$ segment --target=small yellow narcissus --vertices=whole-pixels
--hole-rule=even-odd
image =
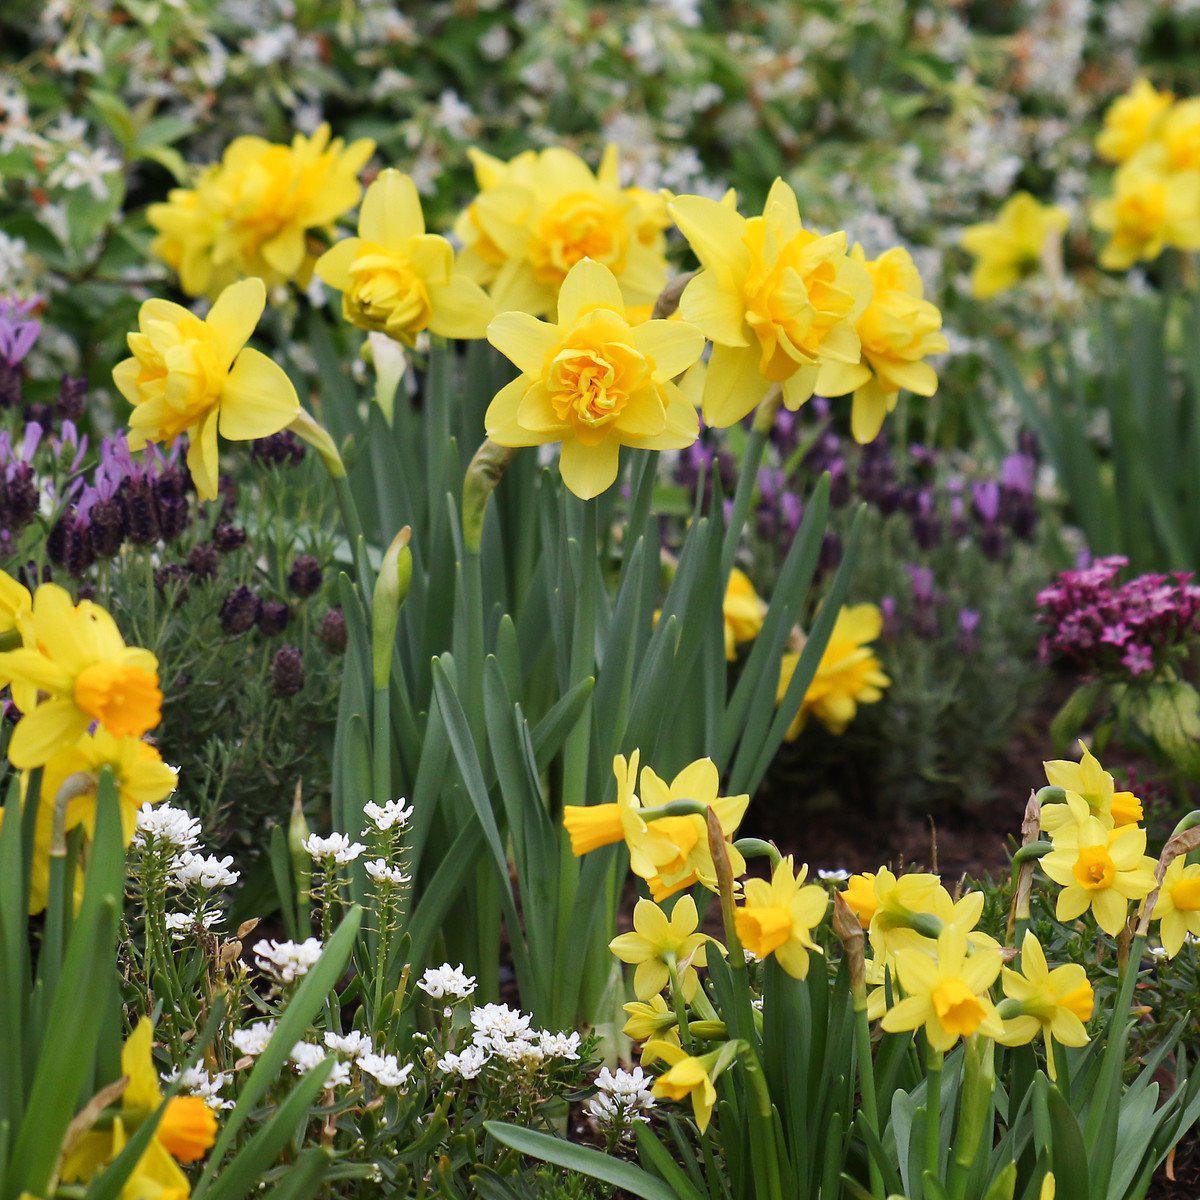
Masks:
[[[1100,156],[1113,163],[1124,163],[1147,143],[1166,112],[1171,108],[1174,97],[1169,91],[1158,92],[1145,77],[1138,79],[1128,92],[1114,100],[1105,113],[1103,127],[1096,139],[1096,149]]]
[[[960,244],[977,259],[971,278],[973,296],[979,299],[990,298],[1012,287],[1041,266],[1047,256],[1058,243],[1070,222],[1069,214],[1062,208],[1042,204],[1027,192],[1019,192],[1006,201],[993,221],[974,224],[963,231]]]
[[[857,243],[851,256],[865,267],[872,285],[871,301],[858,319],[856,328],[861,344],[861,361],[855,364],[830,360],[822,364],[816,383],[817,393],[832,397],[853,393],[851,428],[855,440],[865,445],[877,436],[887,413],[894,411],[901,389],[926,397],[933,395],[939,382],[932,366],[924,359],[947,351],[948,343],[941,331],[942,315],[936,306],[924,298],[922,279],[908,251],[896,247],[869,261]]]
[[[1170,171],[1162,146],[1151,146],[1116,171],[1113,194],[1092,205],[1091,216],[1093,225],[1110,236],[1099,257],[1101,267],[1123,271],[1137,261],[1153,261],[1168,247],[1188,251],[1200,250],[1200,170]]]
[[[1002,970],[1002,984],[1007,1000],[1001,1009],[1004,1020],[1004,1032],[998,1040],[1009,1046],[1025,1045],[1041,1034],[1046,1042],[1050,1078],[1056,1078],[1056,1064],[1052,1041],[1071,1047],[1081,1047],[1089,1041],[1085,1023],[1091,1018],[1094,1006],[1094,992],[1082,966],[1072,963],[1049,969],[1041,944],[1032,932],[1027,931],[1021,946],[1020,972],[1007,967]]]
[[[767,605],[757,593],[750,578],[737,567],[731,571],[723,603],[724,641],[727,661],[735,661],[738,645],[754,639],[760,631],[767,611]]]
[[[860,361],[860,341],[855,327],[871,296],[870,278],[862,263],[848,256],[844,231],[822,236],[803,228],[794,191],[781,180],[774,181],[761,216],[746,219],[728,204],[697,196],[678,196],[668,208],[703,268],[685,287],[678,306],[682,318],[697,325],[714,346],[704,381],[703,410],[706,423],[722,428],[739,421],[765,398],[772,385],[780,386],[785,405],[794,411],[812,396],[821,364],[831,361],[852,365]]]
[[[647,1063],[661,1059],[669,1064],[669,1069],[656,1080],[653,1089],[654,1095],[659,1098],[680,1101],[690,1098],[696,1123],[701,1133],[707,1129],[716,1100],[716,1090],[710,1073],[714,1068],[718,1052],[699,1057],[689,1055],[678,1045],[664,1041],[651,1041],[645,1048],[643,1062]]]
[[[560,146],[522,154],[507,163],[476,152],[472,156],[480,193],[454,226],[464,245],[464,261],[476,280],[489,286],[498,311],[521,311],[538,317],[553,311],[559,288],[575,265],[588,258],[611,270],[627,305],[653,304],[666,282],[665,231],[669,224],[663,199],[656,193],[620,185],[617,147],[609,145],[595,174],[578,156]]]
[[[482,338],[495,309],[479,285],[456,268],[453,247],[445,238],[426,233],[420,198],[411,178],[391,168],[382,172],[366,191],[358,224],[358,236],[340,240],[315,263],[317,277],[342,293],[344,318],[359,328],[385,333],[407,346],[413,345],[416,335],[425,330],[446,338]]]
[[[940,934],[935,957],[921,949],[904,949],[896,954],[897,975],[905,995],[883,1017],[883,1028],[890,1033],[923,1028],[931,1048],[939,1052],[949,1051],[958,1040],[980,1033],[993,1039],[1003,1034],[1003,1024],[987,993],[1001,971],[1002,957],[998,948],[983,948],[969,954],[966,936],[959,930],[951,928]]]
[[[610,951],[623,962],[635,966],[634,991],[640,1000],[647,1001],[664,990],[670,982],[672,969],[676,971],[681,997],[688,1002],[694,997],[699,987],[697,967],[707,966],[706,948],[711,939],[698,931],[698,915],[695,902],[686,894],[677,900],[669,917],[659,905],[648,899],[639,899],[633,914],[634,931],[616,936],[610,943]]]
[[[261,279],[246,279],[223,290],[204,320],[173,302],[156,299],[145,301],[139,311],[139,330],[127,336],[132,355],[113,368],[113,379],[123,396],[135,407],[130,417],[129,446],[135,452],[151,442],[169,443],[185,432],[190,436],[187,462],[200,498],[207,501],[216,498],[219,477],[218,434],[230,440],[248,440],[269,436],[287,427],[301,411],[296,391],[283,369],[262,353],[246,345],[265,308],[266,291]]]
[[[126,1141],[126,1127],[135,1128],[157,1111],[163,1099],[152,1057],[152,1028],[148,1019],[142,1018],[125,1043],[121,1057],[122,1072],[129,1080],[121,1098],[120,1109],[108,1129],[95,1128],[81,1135],[65,1158],[62,1171],[63,1182],[88,1182],[120,1152]],[[133,1180],[142,1182],[138,1196],[185,1197],[190,1193],[188,1179],[176,1164],[198,1161],[216,1141],[216,1118],[203,1099],[195,1096],[171,1097],[151,1139],[132,1173]]]
[[[159,234],[151,251],[179,274],[182,289],[192,296],[215,296],[239,278],[255,276],[271,287],[293,280],[306,285],[313,260],[308,244],[309,231],[326,229],[358,202],[361,191],[357,175],[374,151],[374,142],[362,138],[346,146],[341,139],[332,139],[329,125],[322,125],[310,136],[296,134],[290,145],[274,144],[254,136],[237,137],[226,149],[220,163],[207,167],[195,188],[171,190],[167,202],[149,206],[146,217]]]
[[[655,450],[680,449],[695,442],[699,429],[696,411],[673,381],[699,359],[705,341],[697,328],[683,321],[653,320],[630,326],[616,277],[606,266],[586,258],[571,268],[558,295],[558,324],[545,323],[523,312],[501,312],[488,326],[488,340],[517,366],[521,374],[494,397],[485,416],[488,437],[502,446],[517,447],[561,442],[560,472],[567,487],[582,499],[594,498],[615,482],[621,446]]]
[[[54,583],[39,586],[24,631],[25,645],[0,654],[0,676],[11,681],[14,698],[41,696],[33,707],[25,709],[7,748],[10,762],[20,769],[31,769],[47,762],[57,749],[76,742],[94,721],[117,737],[139,737],[159,724],[162,699],[155,656],[149,650],[127,646],[110,614],[88,600],[75,605],[66,591]]]
[[[1057,919],[1064,922],[1076,919],[1090,908],[1100,928],[1115,937],[1125,923],[1129,900],[1141,900],[1155,887],[1155,860],[1145,855],[1146,832],[1132,824],[1108,830],[1094,817],[1087,817],[1075,825],[1069,826],[1053,840],[1054,849],[1039,861],[1046,876],[1062,887],[1056,906]]]
[[[802,866],[798,874],[793,871],[793,861],[790,856],[782,859],[775,867],[770,881],[755,878],[746,880],[743,885],[744,902],[735,911],[735,927],[744,948],[761,960],[773,955],[785,972],[794,978],[803,979],[808,973],[810,953],[824,953],[812,939],[812,933],[823,917],[829,902],[825,889],[817,885],[806,884],[807,866]]]
[[[677,1042],[679,1037],[677,1030],[678,1018],[674,1011],[661,994],[655,994],[647,1001],[631,1001],[622,1006],[628,1018],[622,1032],[633,1041],[641,1042],[656,1038]]]
[[[912,913],[927,910],[941,882],[936,874],[912,873],[898,876],[885,866],[876,871],[852,875],[842,893],[843,899],[855,914],[864,930],[870,928],[878,914],[882,913],[884,918],[905,918]]]
[[[815,716],[831,733],[842,734],[856,716],[858,705],[878,702],[891,681],[870,645],[882,633],[882,615],[878,607],[868,603],[843,608],[839,613],[815,675],[804,697],[800,709],[786,734],[787,740],[794,740],[801,732],[810,714]],[[800,659],[800,652],[789,652],[782,657],[776,704],[782,702]]]
[[[1142,802],[1130,791],[1116,791],[1113,775],[1103,769],[1099,761],[1081,740],[1080,745],[1081,758],[1078,763],[1068,760],[1050,760],[1043,763],[1048,783],[1082,799],[1086,805],[1086,814],[1096,817],[1107,828],[1140,822],[1144,816]],[[1048,804],[1042,807],[1040,815],[1041,828],[1053,836],[1073,820],[1071,805],[1067,804]]]
[[[1154,919],[1160,921],[1159,933],[1162,944],[1169,957],[1176,957],[1189,935],[1200,936],[1200,864],[1188,864],[1185,855],[1172,860],[1166,871],[1153,914]]]
[[[27,588],[6,572],[0,570],[0,639],[10,639],[15,634],[19,635],[21,622],[29,615],[32,609],[32,599]]]

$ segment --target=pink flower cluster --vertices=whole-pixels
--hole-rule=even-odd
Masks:
[[[1190,572],[1141,575],[1121,583],[1119,576],[1128,563],[1125,557],[1113,556],[1096,560],[1089,566],[1064,572],[1038,595],[1038,623],[1045,628],[1039,650],[1044,661],[1066,661],[1091,674],[1114,673],[1137,677],[1156,671],[1200,630],[1200,589]]]

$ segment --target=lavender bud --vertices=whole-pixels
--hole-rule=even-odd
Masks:
[[[268,437],[256,440],[252,443],[251,456],[261,464],[269,466],[296,465],[304,459],[305,451],[303,443],[289,431],[285,430]]]
[[[29,523],[38,512],[38,494],[32,468],[28,463],[20,462],[11,467],[3,489],[3,507],[5,523],[10,529],[19,530]]]
[[[212,542],[220,553],[228,553],[239,549],[246,543],[247,537],[245,530],[226,522],[218,522],[212,531]]]
[[[257,624],[262,633],[268,636],[273,636],[283,632],[288,624],[290,614],[287,604],[277,600],[263,600],[260,605],[257,617]]]
[[[320,588],[323,577],[321,568],[316,558],[312,555],[304,554],[296,557],[289,572],[287,579],[288,584],[293,593],[302,598],[310,597]]]
[[[94,502],[89,512],[93,547],[98,558],[110,558],[118,552],[124,540],[125,532],[125,508],[115,497],[106,499],[99,499]]]
[[[182,603],[188,592],[188,573],[180,563],[169,563],[156,569],[154,573],[154,579],[157,590],[162,594],[175,593],[177,603]]]
[[[149,545],[159,540],[158,506],[151,482],[143,476],[128,476],[123,480],[120,490],[126,513],[126,524],[129,538],[134,544]]]
[[[19,363],[9,363],[0,357],[0,408],[13,408],[19,406],[21,400],[22,390],[23,369]]]
[[[273,689],[276,695],[283,697],[296,695],[302,688],[304,683],[304,673],[300,651],[294,646],[286,645],[279,648],[271,664],[271,676]]]
[[[84,414],[87,388],[86,379],[64,375],[61,381],[57,403],[57,414],[60,419],[78,422]]]
[[[197,578],[210,580],[216,577],[219,567],[219,555],[211,543],[200,542],[196,544],[189,553],[187,560],[187,569],[191,575]]]
[[[227,635],[235,636],[245,633],[254,625],[259,613],[260,603],[257,597],[247,586],[241,585],[229,593],[222,602],[219,612],[219,621],[222,629]]]
[[[345,617],[340,606],[333,606],[325,613],[318,628],[318,636],[327,649],[334,653],[341,653],[345,650],[348,638]]]

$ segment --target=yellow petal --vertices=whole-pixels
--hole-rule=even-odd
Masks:
[[[565,484],[576,496],[586,500],[594,498],[611,486],[617,477],[619,458],[619,445],[615,440],[607,439],[594,446],[586,446],[576,441],[567,441],[563,446],[560,462],[560,471]]]
[[[483,338],[494,312],[493,303],[480,286],[461,274],[455,274],[446,284],[430,286],[428,290],[432,308],[428,328],[436,335],[449,338],[474,339]]]
[[[397,170],[390,168],[383,171],[369,187],[364,198],[360,215],[358,231],[362,238],[378,243],[389,249],[401,249],[407,239],[425,234],[425,225],[419,195],[411,178]]]
[[[513,362],[518,369],[529,376],[541,377],[548,361],[560,342],[559,329],[524,312],[508,311],[496,315],[487,326],[487,340],[498,350]]]
[[[52,699],[43,702],[22,717],[12,734],[8,749],[9,762],[20,770],[29,770],[45,764],[55,752],[71,745],[86,731],[90,719],[68,699]]]
[[[684,321],[650,320],[632,329],[629,340],[640,353],[652,360],[655,378],[661,381],[671,380],[683,373],[699,359],[704,347],[704,336],[696,326]]]
[[[350,268],[362,245],[361,239],[352,237],[339,241],[317,259],[314,269],[316,276],[332,288],[344,292],[350,285]]]
[[[598,307],[608,308],[623,314],[625,305],[620,288],[615,277],[606,265],[585,257],[577,262],[566,275],[558,295],[557,313],[560,326],[572,326],[583,313]]]
[[[759,371],[759,351],[754,347],[739,348],[717,345],[713,349],[706,374],[703,401],[703,412],[706,423],[721,428],[734,424],[759,404],[766,394],[769,384]]]
[[[261,278],[248,278],[233,284],[223,290],[214,303],[205,321],[208,328],[215,336],[222,356],[222,366],[228,367],[249,340],[263,313],[266,301],[266,290]]]
[[[219,477],[219,463],[217,437],[218,423],[218,409],[213,409],[203,417],[200,423],[189,431],[190,440],[187,458],[187,463],[200,500],[211,500],[217,497]]]
[[[285,371],[265,355],[248,347],[238,357],[227,379],[220,402],[220,434],[230,440],[246,440],[269,436],[287,427],[299,413],[300,405],[296,391]]]
[[[695,324],[714,343],[732,346],[745,346],[749,344],[745,327],[745,304],[742,292],[729,278],[714,270],[702,270],[686,286],[680,299],[679,312],[684,320]]]

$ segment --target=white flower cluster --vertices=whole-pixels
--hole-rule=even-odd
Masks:
[[[200,822],[183,809],[164,804],[157,805],[143,804],[137,814],[133,845],[140,848],[148,848],[157,845],[176,853],[193,850],[198,843],[201,832]]]
[[[304,976],[313,967],[320,957],[323,947],[319,939],[311,937],[302,942],[267,940],[259,940],[253,948],[256,965],[279,984],[289,984]]]
[[[164,1082],[170,1084],[179,1079],[181,1091],[204,1100],[210,1109],[217,1111],[234,1108],[233,1101],[222,1096],[221,1092],[226,1088],[230,1080],[230,1075],[224,1072],[211,1074],[199,1067],[190,1067],[181,1072],[176,1069],[163,1077]]]
[[[837,869],[817,869],[817,875],[818,879],[823,882],[846,882],[850,877],[850,871],[839,868]]]
[[[367,861],[365,868],[367,875],[378,884],[385,884],[393,886],[401,886],[411,881],[411,876],[405,872],[399,867],[388,864],[383,858]]]
[[[630,1071],[618,1068],[615,1072],[606,1067],[601,1069],[595,1080],[597,1095],[584,1102],[584,1111],[606,1132],[622,1136],[630,1130],[635,1123],[649,1121],[649,1110],[655,1106],[652,1091],[653,1080],[639,1066]]]
[[[580,1037],[578,1033],[565,1034],[532,1029],[532,1017],[501,1003],[471,1009],[472,1045],[485,1056],[484,1061],[494,1058],[529,1069],[537,1067],[551,1059],[577,1062]],[[454,1073],[463,1074],[456,1067]]]
[[[332,1053],[341,1058],[332,1070],[327,1083],[330,1088],[343,1086],[350,1081],[352,1066],[371,1078],[382,1087],[403,1090],[414,1067],[411,1063],[402,1065],[395,1055],[377,1053],[369,1036],[358,1031],[352,1031],[346,1034],[324,1033],[324,1046],[306,1042],[297,1043],[290,1056],[298,1072],[305,1073],[313,1069]]]
[[[407,826],[414,812],[414,808],[405,804],[403,797],[380,805],[369,801],[364,807],[364,813],[379,832],[387,832],[393,829],[401,830]]]
[[[476,977],[466,976],[462,965],[455,966],[445,963],[438,967],[427,968],[416,985],[433,999],[455,1002],[464,1000],[472,996],[476,988]]]
[[[174,940],[183,941],[194,934],[198,926],[207,931],[211,931],[219,925],[223,915],[219,910],[209,910],[198,913],[182,912],[167,913],[165,917],[165,925]]]
[[[206,891],[233,886],[240,877],[239,872],[230,869],[233,860],[231,855],[220,859],[213,855],[202,855],[186,849],[176,857],[172,864],[172,881],[179,887],[196,886]]]
[[[364,844],[352,842],[346,834],[334,832],[327,836],[311,835],[305,839],[302,844],[306,852],[315,859],[330,864],[345,866],[355,861],[366,849]]]
[[[231,1039],[235,1047],[243,1056],[256,1057],[265,1050],[276,1029],[276,1022],[272,1020],[260,1021],[233,1032]]]

